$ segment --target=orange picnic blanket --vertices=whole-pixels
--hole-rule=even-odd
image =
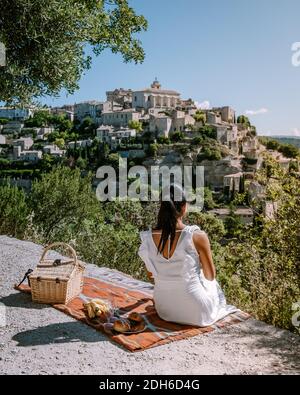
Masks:
[[[213,325],[205,328],[181,325],[167,322],[159,318],[156,312],[153,299],[150,294],[113,284],[94,278],[85,277],[83,291],[81,295],[71,301],[66,305],[53,305],[54,308],[104,333],[113,341],[119,344],[131,352],[142,351],[149,348],[162,345],[171,342],[213,331],[219,328],[221,328],[247,320],[250,316],[249,314],[239,311],[230,315]],[[110,335],[104,332],[103,325],[91,320],[86,316],[84,308],[84,303],[91,298],[99,298],[109,300],[114,307],[124,314],[133,311],[142,314],[146,324],[146,328],[142,333]],[[30,293],[30,287],[26,285],[22,285],[17,289],[23,292]]]

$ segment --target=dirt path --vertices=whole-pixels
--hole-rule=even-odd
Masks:
[[[155,348],[147,351],[132,354],[120,348],[98,332],[49,307],[33,305],[29,296],[15,292],[12,287],[22,276],[29,267],[34,267],[41,253],[41,247],[32,243],[0,236],[0,304],[0,313],[5,307],[7,325],[0,328],[0,374],[174,374],[299,374],[300,338],[289,333],[257,321],[251,320],[224,330]],[[88,271],[100,270],[91,265],[88,265]]]

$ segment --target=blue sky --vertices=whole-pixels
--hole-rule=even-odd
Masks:
[[[149,25],[148,31],[140,35],[147,56],[143,65],[123,64],[121,56],[112,54],[108,51],[94,59],[93,66],[80,81],[80,90],[70,97],[63,94],[57,99],[46,98],[40,101],[53,106],[93,99],[105,99],[105,91],[120,87],[138,89],[148,86],[157,75],[164,88],[175,89],[181,92],[183,98],[191,97],[201,103],[208,101],[211,106],[231,105],[239,114],[249,112],[252,123],[256,125],[260,134],[273,134],[300,135],[300,68],[292,65],[292,44],[300,41],[300,0],[129,0],[131,5],[148,19]]]

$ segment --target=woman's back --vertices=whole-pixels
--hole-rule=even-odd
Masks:
[[[156,309],[160,317],[167,321],[200,326],[207,326],[220,319],[236,309],[231,306],[227,306],[225,298],[216,280],[210,282],[204,277],[198,253],[193,242],[193,236],[195,232],[201,232],[198,226],[186,226],[181,230],[177,230],[172,247],[169,239],[162,252],[158,251],[161,236],[161,232],[156,232],[151,230],[141,233],[142,243],[139,250],[139,254],[145,263],[148,271],[152,273],[155,283],[154,299]]]
[[[162,232],[150,230],[146,232],[142,232],[141,236],[143,241],[140,250],[140,255],[143,255],[143,251],[145,252],[150,264],[151,271],[156,281],[156,285],[160,281],[178,281],[186,279],[191,273],[199,274],[200,270],[200,264],[198,255],[193,244],[193,234],[196,230],[201,231],[198,227],[187,226],[181,230],[177,230],[172,247],[170,239],[167,242],[163,251],[159,253],[158,248]]]

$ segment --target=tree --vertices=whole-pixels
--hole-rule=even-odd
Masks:
[[[213,197],[213,194],[210,188],[206,187],[204,189],[204,209],[206,210],[210,210],[214,208],[215,208],[216,204]]]
[[[201,151],[197,157],[197,160],[200,162],[204,160],[215,161],[221,160],[222,158],[222,154],[218,146],[204,146]]]
[[[33,223],[37,228],[43,239],[47,242],[55,240],[66,240],[67,233],[75,231],[79,234],[82,223],[86,220],[95,220],[100,214],[99,203],[92,189],[91,175],[82,179],[79,169],[73,170],[69,168],[59,166],[49,173],[42,176],[41,180],[34,182],[29,200],[32,211],[34,212]]]
[[[82,158],[83,157],[79,157],[76,161],[76,165],[79,169],[83,170],[87,168],[87,160]]]
[[[47,126],[51,117],[48,111],[43,110],[39,110],[34,113],[33,117],[31,117],[24,122],[25,127],[30,127],[28,128],[37,127]],[[0,85],[1,83],[1,68],[0,70]]]
[[[137,133],[141,133],[143,131],[143,127],[142,123],[136,120],[130,120],[128,124],[128,126],[131,130],[132,129],[136,130]]]
[[[196,122],[202,122],[203,125],[205,125],[206,121],[206,114],[202,111],[201,110],[197,110],[194,116],[193,116]]]
[[[225,234],[225,229],[222,221],[214,216],[215,215],[199,212],[200,213],[194,212],[188,214],[187,218],[187,222],[192,225],[197,225],[208,234],[209,238],[216,248],[220,247],[217,245],[220,240]]]
[[[24,233],[27,224],[29,212],[28,207],[26,201],[26,197],[24,192],[16,187],[10,185],[8,182],[5,186],[0,186],[0,234],[6,234],[15,237],[22,237]]]
[[[148,154],[152,157],[157,157],[158,149],[158,145],[156,144],[151,144],[149,145]]]
[[[58,138],[55,140],[55,144],[58,148],[63,149],[65,146],[65,140],[62,138]]]
[[[112,153],[108,155],[107,161],[109,165],[111,165],[116,171],[119,167],[119,163],[120,157],[118,153]]]
[[[214,126],[206,125],[207,126],[203,126],[200,130],[201,135],[205,138],[208,138],[216,140],[217,138],[217,130]]]
[[[266,148],[270,150],[278,150],[280,146],[280,143],[278,141],[270,139],[271,140],[268,140],[266,144]]]
[[[70,133],[73,127],[73,123],[68,119],[66,115],[55,115],[51,117],[49,121],[59,132],[65,132]]]
[[[251,125],[249,118],[244,115],[240,115],[239,117],[238,115],[237,122],[238,124],[242,124],[246,127],[252,126]]]
[[[300,157],[300,150],[296,147],[290,144],[281,144],[279,150],[285,157],[290,158],[297,158],[299,155]]]
[[[7,66],[0,68],[0,100],[8,102],[27,103],[32,99],[45,95],[56,95],[63,89],[72,94],[78,87],[78,82],[83,72],[91,67],[91,56],[87,54],[86,47],[90,45],[95,55],[99,55],[106,49],[110,49],[114,53],[121,53],[125,62],[133,61],[137,63],[144,60],[144,52],[139,41],[135,35],[147,29],[147,22],[143,16],[138,16],[129,5],[127,0],[49,0],[45,1],[35,0],[2,0],[0,18],[0,39],[6,46]]]

